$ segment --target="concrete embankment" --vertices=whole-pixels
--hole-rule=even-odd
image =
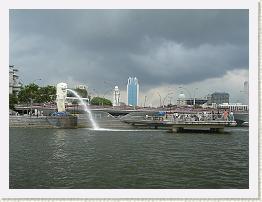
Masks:
[[[21,127],[40,128],[76,128],[77,126],[77,118],[73,116],[63,117],[42,116],[36,117],[38,116],[9,116],[9,127]]]
[[[9,116],[9,127],[24,127],[41,128],[55,128],[54,126],[49,123],[46,116],[37,117],[31,116]]]
[[[9,127],[20,127],[43,128],[92,128],[92,125],[89,119],[87,114],[80,114],[74,116],[68,117],[64,117],[42,116],[38,116],[40,117],[32,116],[9,116]],[[118,118],[116,118],[109,114],[104,112],[96,112],[98,113],[93,113],[93,119],[96,121],[100,128],[121,129],[131,129],[132,127],[130,124],[124,123]]]

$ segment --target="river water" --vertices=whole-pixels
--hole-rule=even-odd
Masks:
[[[95,131],[87,129],[44,129],[22,128],[10,128],[10,151],[9,155],[10,167],[10,188],[18,189],[37,188],[74,188],[83,189],[88,188],[105,189],[124,188],[157,188],[161,189],[200,188],[212,189],[225,188],[248,188],[248,128],[227,128],[225,134],[205,133],[181,133],[175,134],[157,130]]]

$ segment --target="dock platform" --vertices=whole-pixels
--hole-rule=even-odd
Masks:
[[[215,120],[209,121],[178,121],[158,120],[124,120],[124,122],[130,124],[134,126],[144,126],[153,127],[156,129],[160,128],[158,127],[163,127],[170,130],[175,133],[180,132],[187,130],[194,130],[199,131],[204,130],[208,130],[211,132],[217,132],[221,133],[224,132],[224,128],[227,126],[233,126],[237,125],[235,121],[219,121]]]

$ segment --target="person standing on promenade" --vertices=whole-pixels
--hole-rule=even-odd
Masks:
[[[226,109],[225,110],[223,114],[224,121],[228,121],[228,113]]]
[[[211,115],[211,119],[214,120],[215,120],[214,111],[212,109]]]
[[[234,121],[234,116],[232,110],[229,114],[229,121]]]

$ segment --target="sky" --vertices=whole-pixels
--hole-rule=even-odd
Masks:
[[[181,91],[188,97],[203,97],[214,92],[228,92],[230,96],[230,102],[245,102],[245,95],[243,91],[243,82],[248,80],[249,60],[249,37],[248,10],[155,10],[139,10],[10,10],[9,18],[10,48],[9,59],[10,65],[15,65],[19,70],[21,82],[25,84],[34,82],[41,86],[63,82],[67,83],[70,88],[74,88],[78,84],[88,85],[88,91],[94,96],[102,96],[111,99],[113,86],[118,85],[120,89],[120,101],[126,102],[126,86],[128,77],[137,77],[140,85],[139,105],[149,105],[156,106],[160,105],[160,99],[175,104],[178,96]]]

